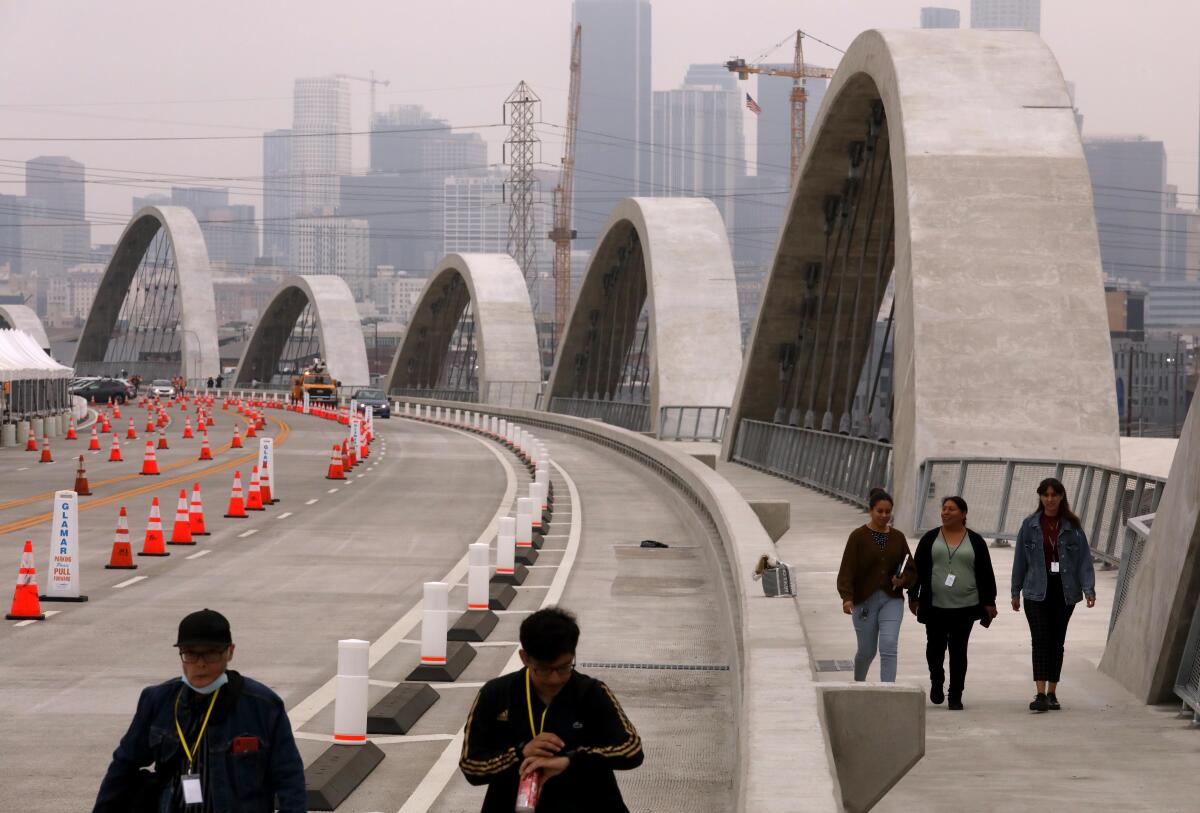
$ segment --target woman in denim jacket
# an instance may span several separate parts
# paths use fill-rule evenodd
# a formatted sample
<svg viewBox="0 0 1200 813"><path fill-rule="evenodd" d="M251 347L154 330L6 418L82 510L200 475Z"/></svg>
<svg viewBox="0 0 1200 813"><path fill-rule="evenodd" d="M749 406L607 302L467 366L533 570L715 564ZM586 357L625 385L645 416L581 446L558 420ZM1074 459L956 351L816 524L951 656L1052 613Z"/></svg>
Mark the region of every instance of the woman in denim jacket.
<svg viewBox="0 0 1200 813"><path fill-rule="evenodd" d="M1023 522L1016 541L1011 584L1012 609L1020 611L1022 592L1025 599L1025 612L1031 633L1033 676L1037 694L1029 706L1031 711L1042 712L1061 709L1056 693L1061 671L1067 627L1076 604L1086 597L1086 604L1090 609L1095 603L1095 575L1090 548L1078 517L1070 510L1063 483L1055 478L1047 478L1040 483L1037 490L1040 500L1039 508Z"/></svg>

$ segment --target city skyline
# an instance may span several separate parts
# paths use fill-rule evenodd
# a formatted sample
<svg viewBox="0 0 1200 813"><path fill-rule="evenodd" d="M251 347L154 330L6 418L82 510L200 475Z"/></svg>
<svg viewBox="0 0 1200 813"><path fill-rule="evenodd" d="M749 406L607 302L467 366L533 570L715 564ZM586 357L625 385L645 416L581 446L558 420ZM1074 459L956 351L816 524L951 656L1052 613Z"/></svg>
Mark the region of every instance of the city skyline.
<svg viewBox="0 0 1200 813"><path fill-rule="evenodd" d="M150 72L105 56L132 35L147 36L159 22L138 16L140 28L127 25L144 4L129 1L114 15L77 3L73 18L89 36L71 44L71 52L95 70L73 71L69 63L38 72L0 93L0 138L202 137L193 141L128 142L0 141L2 194L22 194L17 165L37 155L64 154L98 171L140 171L172 178L174 184L219 185L215 178L230 177L231 200L261 210L262 132L291 126L291 87L296 78L343 72L365 75L372 69L393 84L378 91L378 106L417 102L464 132L479 132L489 144L489 162L499 164L500 102L518 79L526 78L544 99L542 164L555 167L561 145L554 139L564 117L571 5L534 0L522 6L530 24L512 25L511 12L458 1L407 13L402 34L389 24L395 12L381 3L345 20L337 38L328 38L315 5L287 4L292 25L284 32L268 26L284 10L282 4L256 4L236 28L228 26L225 14L181 9L170 30L190 32L176 41L177 59ZM1079 107L1086 117L1085 135L1143 135L1166 143L1169 182L1178 186L1186 201L1194 200L1198 173L1197 104L1200 98L1200 55L1187 46L1185 32L1200 25L1200 9L1182 2L1151 3L1141 9L1143 37L1129 39L1117 24L1087 14L1088 3L1064 0L1042 8L1042 33L1077 90ZM694 4L654 0L652 89L671 90L690 64L720 61L735 55L753 59L768 49L767 61L784 62L790 53L789 32L798 23L820 38L843 47L860 31L869 27L916 28L923 3L862 2L853 14L814 10L799 19L792 4L767 0L736 10L714 6L711 15L684 13ZM16 76L37 49L40 58L59 11L22 6L5 8L0 63ZM97 243L112 242L121 226L109 213L127 211L129 197L154 190L89 183L88 204ZM455 56L430 36L469 8L475 25L456 34ZM351 128L367 130L368 86L353 82ZM806 55L815 64L833 64L838 54L811 42ZM753 116L746 115L747 160L753 169L756 147ZM366 169L366 137L355 137L355 173ZM1143 93L1145 76L1155 76L1159 92ZM968 2L947 3L968 20ZM214 48L243 59L212 60ZM432 64L423 59L435 45L440 56ZM1087 20L1088 36L1080 37L1076 21Z"/></svg>

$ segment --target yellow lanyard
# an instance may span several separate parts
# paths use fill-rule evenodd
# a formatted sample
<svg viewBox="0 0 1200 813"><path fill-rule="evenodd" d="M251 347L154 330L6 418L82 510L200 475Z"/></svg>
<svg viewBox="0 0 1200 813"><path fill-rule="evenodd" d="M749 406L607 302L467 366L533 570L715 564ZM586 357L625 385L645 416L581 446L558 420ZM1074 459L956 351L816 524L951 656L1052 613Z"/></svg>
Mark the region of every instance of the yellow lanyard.
<svg viewBox="0 0 1200 813"><path fill-rule="evenodd" d="M548 711L548 704L541 715L540 730L535 729L531 698L529 670L527 666L525 677L525 686L526 690L527 706L532 737L538 736L544 728L545 718Z"/></svg>
<svg viewBox="0 0 1200 813"><path fill-rule="evenodd" d="M174 722L182 746L188 761L188 770L191 771L194 760L194 756L197 752L220 689L219 688L214 692L195 742L190 751L178 719L178 708L179 700L183 692L182 687L176 697L174 713Z"/></svg>

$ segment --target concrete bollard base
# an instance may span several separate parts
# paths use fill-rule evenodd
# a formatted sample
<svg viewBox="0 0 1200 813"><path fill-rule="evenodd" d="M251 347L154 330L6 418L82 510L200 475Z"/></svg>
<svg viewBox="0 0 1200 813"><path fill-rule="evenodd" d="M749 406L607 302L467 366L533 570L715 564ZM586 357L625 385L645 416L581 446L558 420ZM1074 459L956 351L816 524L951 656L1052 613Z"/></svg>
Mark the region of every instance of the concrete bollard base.
<svg viewBox="0 0 1200 813"><path fill-rule="evenodd" d="M448 641L483 642L498 623L498 617L490 610L469 610L462 614L448 631L447 637Z"/></svg>
<svg viewBox="0 0 1200 813"><path fill-rule="evenodd" d="M458 641L448 641L446 660L445 664L433 665L423 664L419 665L406 677L406 681L443 682L453 682L458 678L474 658L476 654L475 650L469 643Z"/></svg>
<svg viewBox="0 0 1200 813"><path fill-rule="evenodd" d="M421 717L440 697L436 690L424 683L400 683L370 709L367 720L367 734L395 735L408 733Z"/></svg>
<svg viewBox="0 0 1200 813"><path fill-rule="evenodd" d="M507 610L516 597L516 592L514 587L506 583L493 583L489 585L489 610Z"/></svg>
<svg viewBox="0 0 1200 813"><path fill-rule="evenodd" d="M493 575L490 583L493 585L522 585L528 576L528 570L522 565L518 564L514 569L513 574L503 574L497 573Z"/></svg>
<svg viewBox="0 0 1200 813"><path fill-rule="evenodd" d="M42 602L86 602L89 600L87 595L71 596L58 596L40 595L38 599Z"/></svg>
<svg viewBox="0 0 1200 813"><path fill-rule="evenodd" d="M538 556L538 551L536 547L517 547L515 554L515 562L519 565L532 565L536 563Z"/></svg>
<svg viewBox="0 0 1200 813"><path fill-rule="evenodd" d="M313 811L334 811L379 764L384 758L384 752L371 741L361 745L333 744L305 770L307 808Z"/></svg>

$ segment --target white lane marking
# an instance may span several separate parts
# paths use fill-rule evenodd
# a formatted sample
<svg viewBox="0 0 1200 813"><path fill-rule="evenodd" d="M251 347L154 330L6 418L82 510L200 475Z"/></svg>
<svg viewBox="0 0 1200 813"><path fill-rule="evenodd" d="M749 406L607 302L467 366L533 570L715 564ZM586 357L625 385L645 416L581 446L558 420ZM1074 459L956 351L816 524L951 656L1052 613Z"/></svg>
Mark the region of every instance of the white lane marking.
<svg viewBox="0 0 1200 813"><path fill-rule="evenodd" d="M331 494L335 493L339 491L339 488L335 487L327 490L327 493Z"/></svg>
<svg viewBox="0 0 1200 813"><path fill-rule="evenodd" d="M545 589L549 590L552 585L513 585L514 589L519 590L526 590Z"/></svg>
<svg viewBox="0 0 1200 813"><path fill-rule="evenodd" d="M37 623L40 619L27 619L29 620L20 621L12 625L15 627L22 627ZM47 610L42 613L47 619L61 612L60 610Z"/></svg>
<svg viewBox="0 0 1200 813"><path fill-rule="evenodd" d="M528 569L538 568L542 568L553 569L561 566L558 564L554 564L552 565L526 565L525 567Z"/></svg>
<svg viewBox="0 0 1200 813"><path fill-rule="evenodd" d="M18 472L27 471L29 467L22 467L15 470Z"/></svg>
<svg viewBox="0 0 1200 813"><path fill-rule="evenodd" d="M139 575L126 580L114 585L113 584L113 589L120 589L147 579L148 577L143 575Z"/></svg>
<svg viewBox="0 0 1200 813"><path fill-rule="evenodd" d="M428 813L458 768L458 759L463 740L463 728L459 729L453 740L449 742L434 764L408 798L397 813ZM560 600L577 554L581 533L581 522L573 517L571 524L570 536L562 567L555 575L552 583L540 606L545 607L556 603ZM574 481L557 462L551 461L567 484L573 503L578 504L579 495ZM499 673L504 674L515 671L520 663L518 649Z"/></svg>
<svg viewBox="0 0 1200 813"><path fill-rule="evenodd" d="M306 501L304 505L310 505L314 504L319 501L318 498L313 498Z"/></svg>
<svg viewBox="0 0 1200 813"><path fill-rule="evenodd" d="M511 641L484 641L482 642L471 642L471 647L496 647L519 646L519 642ZM422 643L419 639L412 639L404 638L400 643L418 645Z"/></svg>
<svg viewBox="0 0 1200 813"><path fill-rule="evenodd" d="M190 560L192 560L200 558L211 553L211 549L205 549L197 552L184 558Z"/></svg>
<svg viewBox="0 0 1200 813"><path fill-rule="evenodd" d="M365 476L365 473L360 473L356 475L357 478L361 478Z"/></svg>
<svg viewBox="0 0 1200 813"><path fill-rule="evenodd" d="M445 742L453 739L453 735L443 734L425 734L421 735L370 735L369 740L374 743L381 745L389 745L409 743L436 742ZM332 735L307 732L293 732L296 739L333 743Z"/></svg>
<svg viewBox="0 0 1200 813"><path fill-rule="evenodd" d="M293 512L284 512L277 517L277 519L281 520L291 516L293 515Z"/></svg>
<svg viewBox="0 0 1200 813"><path fill-rule="evenodd" d="M245 538L253 535L257 533L259 529L250 529L238 535L238 538Z"/></svg>
<svg viewBox="0 0 1200 813"><path fill-rule="evenodd" d="M421 599L386 631L371 644L369 651L369 666L375 665L389 653L421 623L423 604ZM506 488L493 517L477 538L476 542L489 543L495 537L500 519L507 515L517 490L517 484L515 470L499 451L483 441L478 441L494 455L504 469L506 477ZM295 732L335 699L336 675L289 710L288 715ZM466 576L468 569L468 558L465 554L450 570L442 581L456 583Z"/></svg>
<svg viewBox="0 0 1200 813"><path fill-rule="evenodd" d="M534 612L534 610L528 610L522 609L520 610L492 610L491 612L498 615L511 614L530 614Z"/></svg>
<svg viewBox="0 0 1200 813"><path fill-rule="evenodd" d="M367 682L371 685L389 688L394 688L399 685L399 682L382 680L371 679Z"/></svg>

